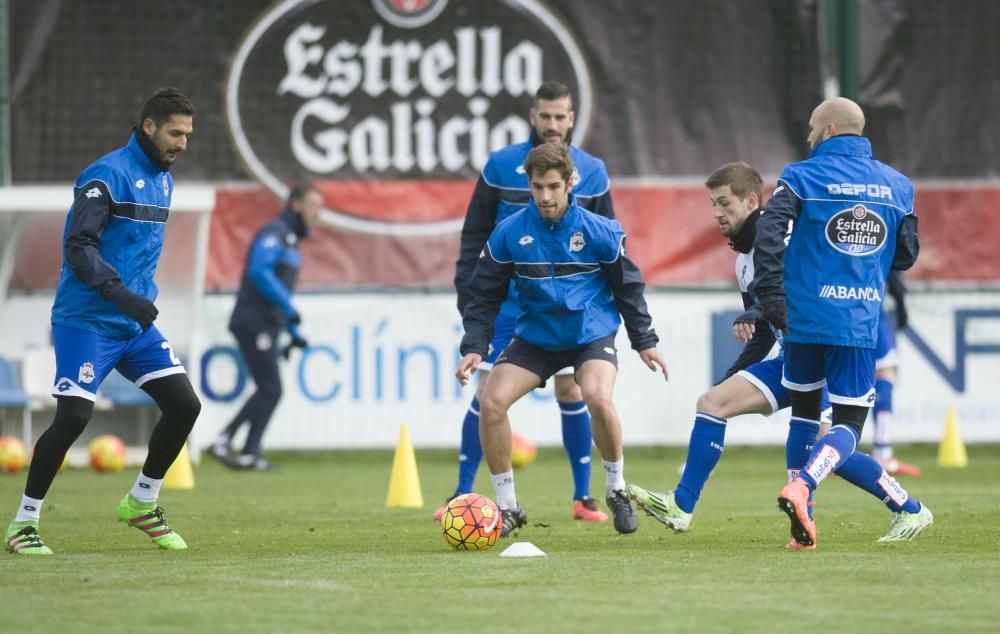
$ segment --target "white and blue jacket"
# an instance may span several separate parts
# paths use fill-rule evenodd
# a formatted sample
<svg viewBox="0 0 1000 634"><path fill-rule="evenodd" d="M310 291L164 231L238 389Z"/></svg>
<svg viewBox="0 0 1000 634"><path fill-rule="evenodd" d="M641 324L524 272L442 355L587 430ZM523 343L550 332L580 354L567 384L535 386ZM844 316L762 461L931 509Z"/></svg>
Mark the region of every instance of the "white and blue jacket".
<svg viewBox="0 0 1000 634"><path fill-rule="evenodd" d="M854 135L839 135L818 143L808 159L785 167L773 195L758 222L754 251L755 281L753 292L761 303L785 300L788 308L788 331L785 341L875 349L881 305L889 269L904 270L913 265L919 250L916 217L913 213L914 190L911 181L893 168L873 159L869 139ZM791 221L793 227L786 247L786 235Z"/></svg>
<svg viewBox="0 0 1000 634"><path fill-rule="evenodd" d="M658 341L644 299L644 281L639 270L625 254L625 234L618 222L589 212L580 207L571 194L568 210L561 220L553 223L542 219L534 202L499 223L481 254L469 287L471 298L463 314L465 333L461 345L462 355L473 352L485 357L493 332L493 323L513 281L519 311L514 336L538 347L549 350L567 350L581 347L598 339L616 334L623 318L633 348L639 351L655 346Z"/></svg>
<svg viewBox="0 0 1000 634"><path fill-rule="evenodd" d="M523 166L529 152L542 142L533 130L528 141L507 146L493 153L482 170L468 207L462 231L459 258L456 264L455 285L458 296L458 309L461 314L469 298L469 287L478 257L492 231L501 221L528 205L531 200L529 184ZM580 207L608 218L615 218L610 190L610 180L604 162L575 146L569 145L570 154L575 166L573 192ZM502 307L501 312L515 318L518 313L516 294L512 289L509 299Z"/></svg>
<svg viewBox="0 0 1000 634"><path fill-rule="evenodd" d="M63 243L63 262L52 312L52 324L91 331L113 339L129 339L142 333L138 323L123 313L109 299L125 286L130 291L155 301L158 291L154 278L163 243L164 233L173 191L173 180L166 167L154 161L141 146L136 136L142 131L134 130L127 145L102 157L85 169L76 181L73 201L65 225Z"/></svg>

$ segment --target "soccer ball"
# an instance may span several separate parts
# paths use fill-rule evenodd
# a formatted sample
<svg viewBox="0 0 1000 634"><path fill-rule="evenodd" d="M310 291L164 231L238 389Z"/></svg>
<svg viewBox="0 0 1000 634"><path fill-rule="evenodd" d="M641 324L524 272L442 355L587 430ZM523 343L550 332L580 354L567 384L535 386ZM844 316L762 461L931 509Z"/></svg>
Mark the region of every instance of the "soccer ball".
<svg viewBox="0 0 1000 634"><path fill-rule="evenodd" d="M24 446L20 440L11 436L0 436L0 473L15 473L21 471L25 465L26 457Z"/></svg>
<svg viewBox="0 0 1000 634"><path fill-rule="evenodd" d="M537 451L533 443L521 434L514 432L512 435L512 447L511 460L513 468L522 468L532 463L536 459Z"/></svg>
<svg viewBox="0 0 1000 634"><path fill-rule="evenodd" d="M458 495L450 501L441 520L444 540L457 550L485 550L491 548L496 542L502 530L501 512L492 500L476 493Z"/></svg>
<svg viewBox="0 0 1000 634"><path fill-rule="evenodd" d="M115 472L123 470L125 463L125 445L119 437L111 434L107 434L93 438L88 445L91 467L98 472Z"/></svg>

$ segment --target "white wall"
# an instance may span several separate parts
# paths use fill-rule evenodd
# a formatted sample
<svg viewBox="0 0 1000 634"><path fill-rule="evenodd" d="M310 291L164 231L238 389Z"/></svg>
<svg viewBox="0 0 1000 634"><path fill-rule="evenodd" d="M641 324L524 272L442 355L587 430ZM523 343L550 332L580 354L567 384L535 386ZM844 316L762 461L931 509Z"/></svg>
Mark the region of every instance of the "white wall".
<svg viewBox="0 0 1000 634"><path fill-rule="evenodd" d="M264 440L269 448L393 447L401 423L407 423L417 447L453 447L458 445L460 424L474 388L461 389L453 376L461 330L452 294L371 293L353 294L298 295L295 301L303 316L303 330L314 348L308 356L297 352L284 367L285 393ZM948 404L955 405L962 434L966 441L1000 441L1000 391L994 386L1000 374L1000 293L913 293L909 297L912 328L939 360L944 372L907 337L899 336L900 378L895 392L897 441L939 441ZM711 384L711 312L738 308L738 294L728 291L650 292L649 305L672 376L668 384L645 368L630 349L623 332L619 337L622 364L616 391L626 444L686 444L697 397ZM25 346L46 341L51 297L13 297L0 316L0 354L18 359ZM513 424L540 445L561 444L558 414L550 390L529 395L511 411ZM755 415L733 420L727 433L727 443L783 443L788 413L767 419ZM193 438L195 447L205 446L251 393L251 381L234 401L220 402L203 395L204 407ZM210 296L204 301L201 338L206 347L235 345L226 329L233 296ZM158 325L180 351L189 338L190 310L180 301L163 303ZM956 390L956 310L993 310L996 316L967 320L963 331L966 345L964 390ZM210 356L205 381L214 393L230 393L235 381L234 365L226 355Z"/></svg>

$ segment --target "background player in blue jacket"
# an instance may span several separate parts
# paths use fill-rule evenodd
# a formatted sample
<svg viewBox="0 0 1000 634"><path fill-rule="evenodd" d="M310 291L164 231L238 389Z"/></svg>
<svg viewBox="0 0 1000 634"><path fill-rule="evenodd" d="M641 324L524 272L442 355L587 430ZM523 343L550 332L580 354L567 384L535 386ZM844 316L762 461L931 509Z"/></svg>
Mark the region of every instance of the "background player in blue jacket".
<svg viewBox="0 0 1000 634"><path fill-rule="evenodd" d="M546 81L538 88L529 116L533 129L529 140L503 148L492 155L483 169L469 204L461 237L460 255L456 265L455 285L458 295L458 307L460 314L469 300L469 288L477 259L495 226L515 212L527 206L531 198L523 163L530 150L544 142L569 144L574 123L573 103L569 88L560 82ZM555 395L561 413L563 442L571 467L574 484L572 518L590 521L607 521L607 516L590 496L592 441L589 413L573 376L573 367L557 371L554 380ZM479 433L479 398L494 361L511 340L519 311L516 290L512 289L494 324L494 335L487 355L480 365L477 392L463 420L459 460L458 482L452 496L471 492L482 455ZM573 174L573 192L577 206L609 218L614 217L608 173L603 161L570 144L569 151L575 166ZM439 520L447 504L435 510L434 520Z"/></svg>
<svg viewBox="0 0 1000 634"><path fill-rule="evenodd" d="M892 271L887 281L887 289L895 304L895 309L892 313L883 309L879 323L879 330L876 346L876 366L875 399L872 412L873 432L873 456L892 474L911 476L921 476L921 470L918 466L904 462L894 455L893 442L894 405L893 400L894 387L898 376L898 368L899 360L896 348L895 331L906 327L908 322L908 314L905 301L906 290L901 271Z"/></svg>
<svg viewBox="0 0 1000 634"><path fill-rule="evenodd" d="M291 187L286 206L279 215L261 228L250 244L240 287L229 325L257 389L210 447L209 453L228 466L239 469L269 470L272 466L261 457L261 438L283 393L277 356L282 353L287 358L292 347L304 348L308 344L300 331L301 317L290 301L301 266L299 242L308 236L310 226L317 222L323 203L322 193L309 184L298 184ZM243 450L234 460L230 453L230 445L235 434L245 422L249 427ZM286 329L291 337L290 343L282 349L278 345L279 334Z"/></svg>
<svg viewBox="0 0 1000 634"><path fill-rule="evenodd" d="M724 236L730 239L730 247L738 253L735 269L746 312L733 324L733 335L747 345L720 383L699 397L684 470L680 482L674 491L663 493L648 491L633 484L628 487L631 496L644 511L678 533L687 532L701 492L722 454L728 418L746 414L771 414L790 405L789 390L781 384L783 354L766 359L776 342L776 337L748 290L753 280L753 245L763 192L761 176L747 163L729 163L714 171L706 181L714 216ZM881 465L863 452L855 452L836 473L841 477L872 494L894 512L901 511L901 501L910 497L893 478L886 476ZM819 431L819 422L791 417L786 444L786 467L790 478L794 477L805 463ZM815 545L803 546L793 539L786 546L789 550L815 549ZM828 403L824 394L823 413L828 412Z"/></svg>
<svg viewBox="0 0 1000 634"><path fill-rule="evenodd" d="M156 502L164 476L182 448L200 411L200 402L180 362L164 335L155 327L157 287L154 281L173 190L173 180L168 170L186 146L193 129L194 108L189 99L174 88L161 88L147 100L127 145L100 158L84 170L77 180L64 231L63 263L52 312L53 339L57 370L52 394L58 399L54 421L37 441L21 505L5 536L5 548L17 554L52 555L37 531L42 502L72 443L79 437L92 416L97 389L114 368L154 398L162 414L150 437L147 457L134 486L118 505L116 518L145 532L159 547L169 550L186 549L185 541L168 526Z"/></svg>
<svg viewBox="0 0 1000 634"><path fill-rule="evenodd" d="M875 394L875 348L886 279L891 269L904 270L913 265L919 249L911 181L893 168L873 159L870 142L861 136L865 117L859 105L843 97L821 102L810 116L808 142L812 151L808 159L785 167L759 224L755 244L755 292L765 318L776 328L787 330L782 384L791 391L792 416L808 420L818 420L822 387L827 387L833 410L831 430L817 441L802 471L779 492L778 505L789 517L792 537L803 547L815 544L816 529L808 514L808 496L828 475L841 467L854 453ZM891 531L879 541L911 539L933 522L930 510L910 498L896 515ZM786 231L794 224L786 248Z"/></svg>
<svg viewBox="0 0 1000 634"><path fill-rule="evenodd" d="M493 371L482 391L480 423L482 442L502 518L502 537L526 523L526 515L516 500L511 463L511 431L507 413L510 406L562 368L571 365L592 419L594 440L602 456L606 477L606 501L612 512L617 532L634 532L638 526L624 483L621 429L612 394L617 371L616 335L623 317L631 344L651 370L661 369L666 379L668 370L656 347L658 340L647 311L641 273L625 254L625 235L618 222L583 210L571 196L573 167L569 149L564 144L546 143L532 149L524 163L532 195L532 204L498 224L482 253L469 289L472 297L463 311L465 332L460 349L463 356L455 375L464 385L485 357L493 335L494 321L514 282L520 310L512 340L495 361Z"/></svg>

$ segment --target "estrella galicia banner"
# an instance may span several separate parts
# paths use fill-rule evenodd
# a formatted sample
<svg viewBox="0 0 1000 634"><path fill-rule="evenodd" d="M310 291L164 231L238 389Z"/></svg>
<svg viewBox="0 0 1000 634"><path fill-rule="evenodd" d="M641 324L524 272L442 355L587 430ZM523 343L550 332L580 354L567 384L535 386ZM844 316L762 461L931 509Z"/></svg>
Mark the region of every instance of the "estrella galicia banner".
<svg viewBox="0 0 1000 634"><path fill-rule="evenodd" d="M290 180L306 178L323 182L362 180L450 180L466 191L463 181L475 177L493 150L526 139L531 131L525 107L545 78L560 77L576 94L576 139L586 140L594 101L585 55L571 32L542 4L534 0L502 0L486 4L440 0L372 0L348 3L284 0L265 12L238 45L226 84L226 116L234 145L247 170L270 190L283 198ZM449 217L455 209L415 209L402 221L378 198L368 207L337 208L336 199L350 198L333 183L327 183L328 221L337 227L369 233L412 235L458 229L461 218Z"/></svg>

